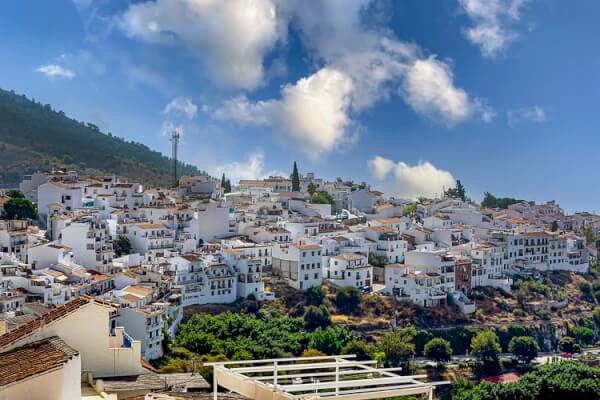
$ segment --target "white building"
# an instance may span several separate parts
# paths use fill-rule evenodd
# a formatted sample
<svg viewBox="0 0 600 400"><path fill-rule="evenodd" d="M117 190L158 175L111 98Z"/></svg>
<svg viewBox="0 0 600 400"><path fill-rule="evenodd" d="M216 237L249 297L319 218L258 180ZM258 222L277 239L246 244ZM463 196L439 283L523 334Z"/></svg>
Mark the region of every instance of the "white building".
<svg viewBox="0 0 600 400"><path fill-rule="evenodd" d="M274 246L272 254L273 274L287 281L288 285L301 290L305 290L314 286L321 286L323 277L322 274L322 253L320 245L315 244L293 245L288 245Z"/></svg>
<svg viewBox="0 0 600 400"><path fill-rule="evenodd" d="M373 267L369 265L367 256L359 253L344 253L329 257L329 262L325 272L325 277L334 284L339 287L347 287L364 288L371 287L373 278Z"/></svg>
<svg viewBox="0 0 600 400"><path fill-rule="evenodd" d="M159 251L174 248L174 232L163 225L159 223L137 223L128 227L127 237L129 238L133 251L143 255L151 251Z"/></svg>
<svg viewBox="0 0 600 400"><path fill-rule="evenodd" d="M113 244L108 225L104 222L87 219L84 219L70 224L61 231L61 243L71 248L74 257L74 261L88 269L95 269L101 272L107 272L111 270L114 253Z"/></svg>

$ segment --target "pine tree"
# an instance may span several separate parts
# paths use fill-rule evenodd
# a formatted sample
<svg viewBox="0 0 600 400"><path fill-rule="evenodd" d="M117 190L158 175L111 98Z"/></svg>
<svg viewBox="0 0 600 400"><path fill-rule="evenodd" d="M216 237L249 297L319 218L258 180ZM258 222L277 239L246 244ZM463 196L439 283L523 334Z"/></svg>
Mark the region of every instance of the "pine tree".
<svg viewBox="0 0 600 400"><path fill-rule="evenodd" d="M296 162L294 161L292 176L292 191L295 192L299 192L300 190L300 180Z"/></svg>
<svg viewBox="0 0 600 400"><path fill-rule="evenodd" d="M231 183L229 179L228 179L225 181L224 190L225 188L224 192L227 193L231 193L232 188L231 187Z"/></svg>
<svg viewBox="0 0 600 400"><path fill-rule="evenodd" d="M226 182L225 174L223 172L221 182L221 188L223 188L224 190Z"/></svg>

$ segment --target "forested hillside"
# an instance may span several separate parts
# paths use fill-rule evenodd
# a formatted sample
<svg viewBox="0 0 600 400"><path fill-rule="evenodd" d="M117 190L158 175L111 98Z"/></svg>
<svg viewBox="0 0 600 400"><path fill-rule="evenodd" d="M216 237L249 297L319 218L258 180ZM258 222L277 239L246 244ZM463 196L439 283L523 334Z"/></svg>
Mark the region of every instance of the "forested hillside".
<svg viewBox="0 0 600 400"><path fill-rule="evenodd" d="M66 116L64 112L53 110L49 104L44 105L10 91L0 90L0 186L5 187L15 186L21 179L23 175L39 170L64 167L90 174L113 174L148 184L168 184L171 179L172 163L169 158L141 143L129 142L121 138L101 132L94 124L77 121ZM202 174L196 167L187 164L180 163L179 170L181 174Z"/></svg>

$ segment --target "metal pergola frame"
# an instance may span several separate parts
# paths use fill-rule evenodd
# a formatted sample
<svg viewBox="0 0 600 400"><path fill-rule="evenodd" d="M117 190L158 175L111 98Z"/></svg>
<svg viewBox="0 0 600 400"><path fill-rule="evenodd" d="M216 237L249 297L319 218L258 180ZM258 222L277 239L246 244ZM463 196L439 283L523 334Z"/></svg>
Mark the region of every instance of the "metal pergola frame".
<svg viewBox="0 0 600 400"><path fill-rule="evenodd" d="M321 399L366 400L385 398L398 396L425 395L429 400L433 399L433 390L435 386L450 383L445 381L432 383L419 381L427 375L414 375L406 376L395 374L401 368L375 368L376 361L357 361L355 355L339 355L335 356L300 357L257 360L229 361L205 363L204 365L213 367L213 397L217 400L218 386L254 400L317 400Z"/></svg>

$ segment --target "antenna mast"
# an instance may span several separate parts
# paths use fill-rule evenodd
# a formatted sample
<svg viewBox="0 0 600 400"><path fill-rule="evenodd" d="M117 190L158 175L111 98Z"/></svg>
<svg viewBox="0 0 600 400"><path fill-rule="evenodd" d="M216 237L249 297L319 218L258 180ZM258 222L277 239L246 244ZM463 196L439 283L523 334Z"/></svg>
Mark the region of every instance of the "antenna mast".
<svg viewBox="0 0 600 400"><path fill-rule="evenodd" d="M180 137L180 135L178 131L174 130L171 135L170 141L171 141L172 145L172 149L173 171L173 187L177 187L178 180L177 175L177 156L178 144Z"/></svg>

